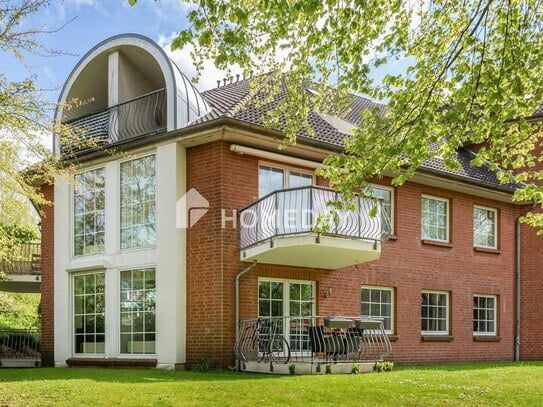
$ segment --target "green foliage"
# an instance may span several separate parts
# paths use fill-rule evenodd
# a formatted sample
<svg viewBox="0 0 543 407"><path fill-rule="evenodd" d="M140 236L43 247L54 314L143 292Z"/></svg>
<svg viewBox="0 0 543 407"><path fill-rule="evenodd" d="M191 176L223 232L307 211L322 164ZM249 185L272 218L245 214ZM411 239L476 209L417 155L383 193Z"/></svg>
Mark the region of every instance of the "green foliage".
<svg viewBox="0 0 543 407"><path fill-rule="evenodd" d="M325 374L332 374L332 365L325 365Z"/></svg>
<svg viewBox="0 0 543 407"><path fill-rule="evenodd" d="M359 374L360 372L360 366L357 364L353 364L351 368L351 374Z"/></svg>
<svg viewBox="0 0 543 407"><path fill-rule="evenodd" d="M209 364L209 360L205 358L201 359L200 360L200 361L194 365L192 370L196 372L204 373L208 372L210 368Z"/></svg>
<svg viewBox="0 0 543 407"><path fill-rule="evenodd" d="M34 207L48 203L33 185L39 180L49 181L59 174L58 162L49 149L41 143L44 134L50 134L54 128L50 118L55 105L47 102L43 95L43 91L36 88L34 75L15 82L0 72L0 222L9 228L0 228L0 260L5 259L11 246L16 243L14 237L20 240L24 236L14 236L12 232L25 230L37 232L36 224L38 215ZM42 28L32 26L32 16L50 3L46 0L0 1L0 58L16 58L24 67L26 55L31 54L46 56L54 56L59 52L45 47L39 42L40 37L48 31ZM30 165L34 165L31 171L25 171ZM16 225L14 230L10 231L11 225ZM30 234L23 238L28 239Z"/></svg>
<svg viewBox="0 0 543 407"><path fill-rule="evenodd" d="M40 294L16 293L0 292L0 329L5 328L17 329L34 328L39 328L40 326L39 308L40 304Z"/></svg>
<svg viewBox="0 0 543 407"><path fill-rule="evenodd" d="M291 375L295 375L296 373L296 365L294 364L290 364L289 367L289 374Z"/></svg>
<svg viewBox="0 0 543 407"><path fill-rule="evenodd" d="M389 372L393 370L394 366L394 362L390 361L379 361L381 362L376 362L375 366L375 370L378 372Z"/></svg>
<svg viewBox="0 0 543 407"><path fill-rule="evenodd" d="M439 157L450 170L460 169L455 153L459 147L469 143L483 144L478 157L473 160L472 165L504 169L499 174L501 182L524 181L528 186L517 191L513 199L543 202L543 171L534 168L543 158L537 151L541 145L543 125L523 118L531 116L543 101L543 47L542 2L538 0L415 0L328 1L208 0L191 5L188 28L182 29L170 46L175 50L190 44L195 48L193 54L197 68L201 71L205 59L213 59L219 68L227 70L237 63L247 72L273 71L272 75L260 77L254 89L261 104L268 104L279 91L286 96L275 110L264 118L267 126L284 130L287 143L295 143L297 134L304 129L311 133L306 120L310 111L340 113L347 100L347 93L364 94L375 100L386 100L389 108L364 112L352 137L346 139L343 153L331 156L326 161L330 168L322 172L341 192L357 190L373 177L386 171L395 174L394 185L402 185L428 158ZM380 83L372 79L373 70L385 63L392 64L405 60L406 69L386 75ZM543 226L543 214L534 214L529 220L531 225ZM309 86L316 92L301 91Z"/></svg>
<svg viewBox="0 0 543 407"><path fill-rule="evenodd" d="M11 237L14 244L22 244L32 242L37 240L38 236L34 228L25 227L21 227L16 225L4 225L0 223L0 228L1 232L7 236Z"/></svg>

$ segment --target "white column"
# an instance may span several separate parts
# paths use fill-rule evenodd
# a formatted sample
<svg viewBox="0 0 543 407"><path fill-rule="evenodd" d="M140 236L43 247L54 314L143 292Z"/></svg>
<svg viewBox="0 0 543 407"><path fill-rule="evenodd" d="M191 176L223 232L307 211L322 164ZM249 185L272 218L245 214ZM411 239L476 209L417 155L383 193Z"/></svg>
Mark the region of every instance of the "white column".
<svg viewBox="0 0 543 407"><path fill-rule="evenodd" d="M186 231L176 227L176 202L186 191L186 168L185 149L174 142L157 148L156 157L157 169L156 203L157 225L157 265L156 276L157 296L156 327L157 331L156 346L159 367L174 367L176 363L185 363L186 313Z"/></svg>
<svg viewBox="0 0 543 407"><path fill-rule="evenodd" d="M118 50L108 55L108 107L114 106L119 103L119 61L120 59ZM113 142L117 141L119 124L119 114L118 109L110 110L109 125L109 135Z"/></svg>
<svg viewBox="0 0 543 407"><path fill-rule="evenodd" d="M65 362L71 355L71 333L72 329L71 318L70 276L66 269L66 265L69 261L71 257L71 251L72 245L70 232L72 223L70 215L71 211L70 187L66 181L61 175L55 178L54 199L54 234L55 238L54 243L54 347L55 366L66 366Z"/></svg>

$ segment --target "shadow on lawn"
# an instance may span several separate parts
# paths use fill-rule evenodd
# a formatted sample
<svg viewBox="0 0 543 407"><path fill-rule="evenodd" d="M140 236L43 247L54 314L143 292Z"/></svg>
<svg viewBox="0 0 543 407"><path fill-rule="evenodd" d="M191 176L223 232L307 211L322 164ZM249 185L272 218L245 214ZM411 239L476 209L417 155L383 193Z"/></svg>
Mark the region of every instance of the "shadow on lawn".
<svg viewBox="0 0 543 407"><path fill-rule="evenodd" d="M98 368L86 367L84 368L10 368L0 369L0 383L31 381L87 381L117 383L167 383L200 382L222 382L276 380L292 380L289 376L249 373L222 372L214 371L203 373L188 371L170 371L147 369ZM535 361L533 362L488 362L453 364L396 366L393 371L406 373L410 371L417 372L425 371L446 372L509 368L543 367L543 361Z"/></svg>
<svg viewBox="0 0 543 407"><path fill-rule="evenodd" d="M509 361L505 361L501 362L487 362L465 363L453 363L429 365L397 365L394 370L401 371L408 371L412 370L423 371L452 371L480 370L502 368L520 368L533 366L534 367L543 367L543 361L523 361L519 362Z"/></svg>
<svg viewBox="0 0 543 407"><path fill-rule="evenodd" d="M279 379L286 376L249 373L211 371L203 373L188 371L170 371L150 369L127 368L107 368L80 367L76 368L10 368L0 369L0 384L12 382L33 381L58 381L87 380L99 382L120 383L158 383L163 382L180 383L185 382L228 381L268 380Z"/></svg>

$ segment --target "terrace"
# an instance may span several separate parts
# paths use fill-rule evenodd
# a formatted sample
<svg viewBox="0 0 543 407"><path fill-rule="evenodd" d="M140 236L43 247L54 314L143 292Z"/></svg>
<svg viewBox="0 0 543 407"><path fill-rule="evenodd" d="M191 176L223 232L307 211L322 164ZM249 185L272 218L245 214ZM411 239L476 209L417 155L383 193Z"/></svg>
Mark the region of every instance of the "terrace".
<svg viewBox="0 0 543 407"><path fill-rule="evenodd" d="M241 321L239 325L239 336L235 348L236 357L239 363L240 370L254 372L288 374L293 364L296 373L307 374L319 374L328 372L341 373L351 373L354 365L362 372L373 371L374 363L382 360L391 353L391 344L385 331L381 320L364 317L331 317L307 316L305 317L270 317Z"/></svg>

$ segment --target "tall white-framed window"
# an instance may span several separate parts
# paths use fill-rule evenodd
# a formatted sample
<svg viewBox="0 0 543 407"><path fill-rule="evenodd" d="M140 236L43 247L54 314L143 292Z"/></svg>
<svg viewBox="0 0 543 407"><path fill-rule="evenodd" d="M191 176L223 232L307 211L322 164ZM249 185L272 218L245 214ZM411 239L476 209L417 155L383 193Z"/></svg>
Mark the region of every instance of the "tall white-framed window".
<svg viewBox="0 0 543 407"><path fill-rule="evenodd" d="M99 254L105 252L105 172L104 168L98 168L76 174L73 199L74 207L74 217L73 222L74 230L73 250L74 256Z"/></svg>
<svg viewBox="0 0 543 407"><path fill-rule="evenodd" d="M390 222L391 228L392 233L394 233L394 212L395 208L394 195L394 188L375 184L370 184L369 187L372 191L375 197L382 199L382 207Z"/></svg>
<svg viewBox="0 0 543 407"><path fill-rule="evenodd" d="M73 322L74 354L105 354L105 313L106 309L105 294L105 273L99 272L95 273L79 274L73 276Z"/></svg>
<svg viewBox="0 0 543 407"><path fill-rule="evenodd" d="M474 246L477 247L497 249L497 237L498 233L497 226L497 209L474 205L473 232L473 238Z"/></svg>
<svg viewBox="0 0 543 407"><path fill-rule="evenodd" d="M155 197L156 187L156 178L155 155L150 155L120 163L120 245L121 249L128 249L152 246L156 244L156 201Z"/></svg>
<svg viewBox="0 0 543 407"><path fill-rule="evenodd" d="M289 343L291 350L299 352L309 350L309 338L306 327L310 325L312 318L315 314L315 283L311 281L297 280L281 280L264 278L260 278L258 282L258 292L259 318L270 318L284 321L281 325L282 333Z"/></svg>
<svg viewBox="0 0 543 407"><path fill-rule="evenodd" d="M392 287L370 286L364 285L361 289L361 315L369 317L378 318L382 319L385 330L388 334L393 334L394 330L394 290Z"/></svg>
<svg viewBox="0 0 543 407"><path fill-rule="evenodd" d="M492 336L497 334L497 296L493 295L480 295L478 294L473 296L473 335Z"/></svg>
<svg viewBox="0 0 543 407"><path fill-rule="evenodd" d="M449 242L449 222L450 204L448 199L440 198L423 194L421 202L421 238L424 240L431 240L443 242Z"/></svg>
<svg viewBox="0 0 543 407"><path fill-rule="evenodd" d="M422 291L421 296L421 333L424 335L445 335L449 334L449 292L433 291Z"/></svg>
<svg viewBox="0 0 543 407"><path fill-rule="evenodd" d="M259 165L259 198L280 189L306 186L314 184L314 175L310 172L267 164L264 163Z"/></svg>
<svg viewBox="0 0 543 407"><path fill-rule="evenodd" d="M156 281L154 268L143 268L141 269L124 270L120 271L120 354L155 354L156 350Z"/></svg>

